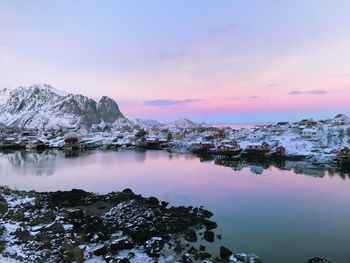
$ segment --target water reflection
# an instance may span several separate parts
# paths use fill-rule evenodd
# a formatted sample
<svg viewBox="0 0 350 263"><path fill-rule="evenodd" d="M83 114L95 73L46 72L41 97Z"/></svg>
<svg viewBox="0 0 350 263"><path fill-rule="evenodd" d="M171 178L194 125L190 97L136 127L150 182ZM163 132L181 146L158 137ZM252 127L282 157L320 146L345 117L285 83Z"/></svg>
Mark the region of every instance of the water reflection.
<svg viewBox="0 0 350 263"><path fill-rule="evenodd" d="M163 152L165 151L156 151L137 150L133 151L122 151L114 152L117 158L113 161L118 163L131 162L145 163L146 159L153 160L162 159L166 155L169 160L178 160L181 158L190 161L198 158L201 163L213 163L219 166L230 167L234 172L239 172L248 167L252 174L264 174L264 171L273 168L287 171L291 171L297 174L322 178L326 175L333 177L338 176L345 180L350 178L350 171L346 169L342 169L335 167L326 167L314 165L308 162L302 161L291 161L277 160L277 161L232 159L223 157L216 157L205 155L185 155ZM46 150L44 151L4 151L0 153L0 171L5 172L9 165L14 167L19 170L23 174L31 174L39 176L49 176L54 174L56 169L57 163L65 159L72 159L76 158L81 160L91 155L98 153L98 151L64 151ZM103 165L111 165L110 159L102 159Z"/></svg>
<svg viewBox="0 0 350 263"><path fill-rule="evenodd" d="M224 158L208 156L198 156L201 162L214 162L215 165L230 167L234 171L241 171L246 167L250 168L251 173L256 174L263 174L264 170L267 170L271 168L276 168L287 171L292 171L297 174L305 175L306 176L323 177L327 174L331 176L338 176L344 179L350 179L350 171L347 169L342 169L338 167L332 166L327 167L315 165L309 162L305 161L291 161L279 160L275 161L257 160L247 160Z"/></svg>
<svg viewBox="0 0 350 263"><path fill-rule="evenodd" d="M14 172L17 172L23 175L30 174L34 174L38 176L49 176L55 173L56 160L59 156L63 157L63 152L43 151L30 152L26 151L5 151L0 153L0 169L2 174L6 174L7 171L10 170ZM8 169L10 165L15 169Z"/></svg>
<svg viewBox="0 0 350 263"><path fill-rule="evenodd" d="M286 263L305 262L316 255L328 259L333 263L350 262L350 256L347 252L350 239L350 201L350 186L349 173L330 168L316 166L303 162L267 162L235 160L170 153L163 151L100 151L65 153L61 151L47 151L43 152L14 152L0 153L0 178L1 184L25 190L52 191L78 188L94 192L105 193L130 188L136 192L146 196L155 196L174 205L189 205L198 206L203 205L214 213L213 219L219 225L214 234L222 234L222 240L215 242L214 246L226 245L237 251L256 253L266 262ZM213 247L212 251L219 251L219 247ZM213 244L207 244L209 251Z"/></svg>

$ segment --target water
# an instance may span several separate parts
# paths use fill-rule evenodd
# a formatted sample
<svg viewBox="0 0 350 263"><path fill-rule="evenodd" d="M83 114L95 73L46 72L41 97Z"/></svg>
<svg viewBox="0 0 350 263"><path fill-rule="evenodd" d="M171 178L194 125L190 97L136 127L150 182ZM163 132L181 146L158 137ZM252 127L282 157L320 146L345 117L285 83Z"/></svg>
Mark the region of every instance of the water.
<svg viewBox="0 0 350 263"><path fill-rule="evenodd" d="M239 171L235 171L231 168L216 165L212 162L201 162L199 158L189 155L173 154L161 151L138 152L134 151L118 152L109 152L96 151L68 157L62 152L29 153L19 152L0 155L0 184L19 189L44 191L57 190L68 190L75 188L102 193L130 188L135 192L148 196L155 196L174 205L185 205L204 206L215 214L213 218L220 227L214 231L222 234L222 240L217 242L212 246L208 243L204 244L212 251L218 251L218 246L223 244L237 252L243 251L257 254L266 262L276 263L303 262L314 256L324 257L334 263L350 262L350 251L348 247L350 240L350 180L337 174L331 175L325 172L323 177L307 176L273 167L263 170L263 174L253 174L250 168L246 167Z"/></svg>

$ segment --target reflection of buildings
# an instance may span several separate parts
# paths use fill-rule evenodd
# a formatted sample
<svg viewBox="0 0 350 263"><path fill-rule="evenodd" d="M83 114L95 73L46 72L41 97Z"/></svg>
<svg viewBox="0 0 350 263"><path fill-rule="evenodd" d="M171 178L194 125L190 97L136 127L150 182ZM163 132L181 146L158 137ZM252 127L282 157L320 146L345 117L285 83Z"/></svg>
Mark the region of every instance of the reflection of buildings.
<svg viewBox="0 0 350 263"><path fill-rule="evenodd" d="M335 167L332 168L328 167L327 168L318 166L313 164L309 162L301 161L283 161L277 160L273 161L263 160L255 160L231 159L227 157L217 157L213 160L215 165L223 166L232 168L235 171L240 171L247 166L252 174L262 174L264 170L271 169L269 168L274 167L281 170L292 171L297 174L308 176L312 176L321 178L326 175L333 176L338 176L344 179L350 179L350 170L341 170ZM201 162L210 161L213 159L206 157L201 156Z"/></svg>
<svg viewBox="0 0 350 263"><path fill-rule="evenodd" d="M326 173L326 170L322 169L323 168L309 167L302 167L304 168L298 167L294 167L294 172L298 174L301 174L309 176L320 177L324 177Z"/></svg>
<svg viewBox="0 0 350 263"><path fill-rule="evenodd" d="M263 167L259 166L251 166L250 169L251 173L256 174L262 174L264 170Z"/></svg>
<svg viewBox="0 0 350 263"><path fill-rule="evenodd" d="M229 158L215 158L214 163L217 165L223 166L230 167L235 171L241 171L244 167L244 162L241 160L233 160Z"/></svg>

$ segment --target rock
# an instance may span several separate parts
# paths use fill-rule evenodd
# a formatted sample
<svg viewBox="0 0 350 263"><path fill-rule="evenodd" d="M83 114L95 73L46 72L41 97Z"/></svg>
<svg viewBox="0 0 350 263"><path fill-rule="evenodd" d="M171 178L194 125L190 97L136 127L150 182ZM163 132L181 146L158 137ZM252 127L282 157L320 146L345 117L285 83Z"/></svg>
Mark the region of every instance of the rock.
<svg viewBox="0 0 350 263"><path fill-rule="evenodd" d="M308 262L309 263L330 263L329 261L318 257L314 257L316 258L309 259Z"/></svg>
<svg viewBox="0 0 350 263"><path fill-rule="evenodd" d="M164 240L162 238L158 237L153 237L145 243L144 248L146 253L151 257L159 257L163 248L164 244Z"/></svg>
<svg viewBox="0 0 350 263"><path fill-rule="evenodd" d="M197 240L197 235L194 229L189 229L185 235L185 240L189 242L196 242Z"/></svg>
<svg viewBox="0 0 350 263"><path fill-rule="evenodd" d="M211 218L213 215L213 213L207 210L203 209L203 214L205 218Z"/></svg>
<svg viewBox="0 0 350 263"><path fill-rule="evenodd" d="M8 209L8 205L5 199L1 196L0 197L0 214L2 214L6 213Z"/></svg>
<svg viewBox="0 0 350 263"><path fill-rule="evenodd" d="M67 216L69 220L73 220L82 219L84 215L84 211L80 209L69 209L67 212Z"/></svg>
<svg viewBox="0 0 350 263"><path fill-rule="evenodd" d="M167 207L169 203L164 201L162 201L161 204L162 207L165 208Z"/></svg>
<svg viewBox="0 0 350 263"><path fill-rule="evenodd" d="M214 234L213 232L209 230L210 231L205 231L204 234L204 239L207 241L212 243L213 241L214 243Z"/></svg>
<svg viewBox="0 0 350 263"><path fill-rule="evenodd" d="M229 257L230 261L234 262L238 262L246 263L244 262L255 263L262 263L262 261L259 257L254 254L238 253L233 255L232 255Z"/></svg>
<svg viewBox="0 0 350 263"><path fill-rule="evenodd" d="M220 258L226 260L233 254L233 252L227 248L223 246L221 246L220 249Z"/></svg>
<svg viewBox="0 0 350 263"><path fill-rule="evenodd" d="M211 230L217 228L217 223L214 222L209 220L204 220L203 223L207 230Z"/></svg>
<svg viewBox="0 0 350 263"><path fill-rule="evenodd" d="M111 253L115 254L119 252L121 250L126 249L130 249L134 247L134 244L131 239L132 238L124 237L117 240L112 241L112 243L110 245L110 249Z"/></svg>
<svg viewBox="0 0 350 263"><path fill-rule="evenodd" d="M205 251L206 249L207 248L203 245L200 245L199 248L200 251Z"/></svg>
<svg viewBox="0 0 350 263"><path fill-rule="evenodd" d="M189 253L185 253L182 257L182 261L180 262L185 263L192 263L192 259L190 254Z"/></svg>
<svg viewBox="0 0 350 263"><path fill-rule="evenodd" d="M93 251L93 254L97 256L103 256L107 254L108 253L108 249L106 245L104 244L102 245L100 245L96 247Z"/></svg>
<svg viewBox="0 0 350 263"><path fill-rule="evenodd" d="M199 255L199 259L204 260L205 260L211 257L211 254L207 252L200 252Z"/></svg>
<svg viewBox="0 0 350 263"><path fill-rule="evenodd" d="M47 230L52 232L55 233L64 233L65 231L65 230L61 223L56 222L54 223L48 227L47 226Z"/></svg>
<svg viewBox="0 0 350 263"><path fill-rule="evenodd" d="M47 224L52 222L56 217L55 213L51 210L50 210L46 212L45 212L42 217L41 219L43 224Z"/></svg>
<svg viewBox="0 0 350 263"><path fill-rule="evenodd" d="M23 211L19 211L21 210L19 209L13 214L12 219L16 221L21 222L23 221L25 216Z"/></svg>
<svg viewBox="0 0 350 263"><path fill-rule="evenodd" d="M86 205L88 204L87 199L92 196L92 194L79 189L73 189L70 191L59 191L53 192L48 194L48 200L51 205L51 207L58 207L60 208L65 207L74 207L82 205Z"/></svg>
<svg viewBox="0 0 350 263"><path fill-rule="evenodd" d="M33 239L33 238L28 230L24 230L20 228L18 228L13 234L19 241L24 242L28 242L28 241Z"/></svg>
<svg viewBox="0 0 350 263"><path fill-rule="evenodd" d="M155 197L150 197L149 196L148 201L150 205L158 206L159 204L159 200Z"/></svg>
<svg viewBox="0 0 350 263"><path fill-rule="evenodd" d="M119 258L115 261L118 263L130 263L129 259L125 258Z"/></svg>
<svg viewBox="0 0 350 263"><path fill-rule="evenodd" d="M134 194L132 190L129 188L127 188L123 190L122 193L127 194L132 194L133 195Z"/></svg>
<svg viewBox="0 0 350 263"><path fill-rule="evenodd" d="M104 122L109 123L114 123L117 119L122 118L124 118L123 114L121 113L117 104L114 100L106 96L103 96L100 100L97 105L97 112L99 116Z"/></svg>

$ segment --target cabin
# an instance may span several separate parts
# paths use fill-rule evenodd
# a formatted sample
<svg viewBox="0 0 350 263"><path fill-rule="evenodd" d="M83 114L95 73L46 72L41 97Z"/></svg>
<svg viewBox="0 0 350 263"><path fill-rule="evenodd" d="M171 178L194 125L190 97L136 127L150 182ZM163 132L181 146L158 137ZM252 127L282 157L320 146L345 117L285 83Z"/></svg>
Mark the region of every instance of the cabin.
<svg viewBox="0 0 350 263"><path fill-rule="evenodd" d="M210 142L198 142L200 143L196 143L192 144L192 149L195 150L208 150L214 147L214 145Z"/></svg>
<svg viewBox="0 0 350 263"><path fill-rule="evenodd" d="M213 138L216 139L222 139L226 138L225 132L219 132L214 134L213 133Z"/></svg>
<svg viewBox="0 0 350 263"><path fill-rule="evenodd" d="M230 144L221 144L223 145L219 145L217 149L220 151L230 151L238 148Z"/></svg>
<svg viewBox="0 0 350 263"><path fill-rule="evenodd" d="M236 141L234 140L229 143L229 144L235 147L236 148L240 148L240 144Z"/></svg>
<svg viewBox="0 0 350 263"><path fill-rule="evenodd" d="M79 144L80 140L80 135L74 132L70 132L65 135L64 144L64 148L67 149L73 150L78 149Z"/></svg>
<svg viewBox="0 0 350 263"><path fill-rule="evenodd" d="M146 137L141 138L140 142L138 146L142 148L154 149L158 149L159 148L166 145L168 142L168 140L163 138L160 138L152 136L153 137Z"/></svg>
<svg viewBox="0 0 350 263"><path fill-rule="evenodd" d="M261 144L254 144L248 145L246 149L244 150L248 153L266 153L270 151L270 145L268 143L264 142Z"/></svg>
<svg viewBox="0 0 350 263"><path fill-rule="evenodd" d="M281 146L278 146L276 149L276 155L280 156L284 156L286 152L286 151L285 147Z"/></svg>
<svg viewBox="0 0 350 263"><path fill-rule="evenodd" d="M226 140L222 140L220 143L222 144L220 145L229 145L231 147L233 146L235 148L240 148L240 144L235 140L231 140L227 139Z"/></svg>

